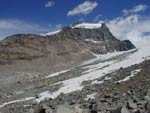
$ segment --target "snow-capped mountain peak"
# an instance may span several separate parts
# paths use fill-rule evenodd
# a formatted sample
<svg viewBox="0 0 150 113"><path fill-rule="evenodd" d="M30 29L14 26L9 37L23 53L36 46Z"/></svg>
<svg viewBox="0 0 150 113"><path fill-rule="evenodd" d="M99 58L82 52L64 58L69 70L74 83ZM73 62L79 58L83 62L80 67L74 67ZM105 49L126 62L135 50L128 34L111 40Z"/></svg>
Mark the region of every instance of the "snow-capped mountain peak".
<svg viewBox="0 0 150 113"><path fill-rule="evenodd" d="M78 22L76 23L71 25L70 27L73 28L78 28L91 29L97 29L101 27L102 27L103 24L101 23L90 23L82 22ZM44 36L47 36L56 34L60 32L61 30L60 28L59 30L53 31L43 34L40 35Z"/></svg>

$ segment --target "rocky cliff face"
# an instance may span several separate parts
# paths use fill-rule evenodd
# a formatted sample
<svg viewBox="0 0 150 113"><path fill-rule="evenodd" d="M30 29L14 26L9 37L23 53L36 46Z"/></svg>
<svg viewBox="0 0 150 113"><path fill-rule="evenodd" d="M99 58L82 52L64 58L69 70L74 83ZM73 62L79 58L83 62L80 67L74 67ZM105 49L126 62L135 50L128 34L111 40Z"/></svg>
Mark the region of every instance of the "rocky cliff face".
<svg viewBox="0 0 150 113"><path fill-rule="evenodd" d="M108 52L119 51L124 51L135 48L135 47L129 40L127 41L121 41L114 37L105 24L102 24L101 27L96 28L92 29L85 28L79 27L68 27L64 28L62 32L58 34L63 35L63 37L71 38L76 40L80 43L81 43L86 46L89 50L97 54L104 54Z"/></svg>
<svg viewBox="0 0 150 113"><path fill-rule="evenodd" d="M135 48L135 47L131 42L127 40L125 41L121 41L115 38L104 23L103 25L102 23L101 27L90 29L92 28L75 27L80 24L77 24L77 25L65 27L59 33L48 36L44 36L28 34L21 34L15 35L8 37L0 42L0 64L6 64L11 63L17 61L31 61L39 59L43 59L43 63L48 64L51 66L57 67L69 64L71 63L80 62L91 58L95 56L91 53L102 54L104 54L108 52L119 51L124 51Z"/></svg>

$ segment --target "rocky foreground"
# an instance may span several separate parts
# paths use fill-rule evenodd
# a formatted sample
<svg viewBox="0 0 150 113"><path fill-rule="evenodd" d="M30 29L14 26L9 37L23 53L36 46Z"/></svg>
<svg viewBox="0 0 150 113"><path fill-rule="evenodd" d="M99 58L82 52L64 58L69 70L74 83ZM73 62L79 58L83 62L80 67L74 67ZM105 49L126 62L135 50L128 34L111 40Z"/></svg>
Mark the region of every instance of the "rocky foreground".
<svg viewBox="0 0 150 113"><path fill-rule="evenodd" d="M108 75L110 77L112 77L112 79L104 80L104 83L100 84L96 84L89 86L87 85L82 91L70 93L71 94L64 95L63 93L57 98L53 100L54 99L48 99L42 102L38 105L33 105L32 107L26 106L29 110L28 113L150 113L150 65L150 61L146 61L142 63L141 64L132 66L124 69L122 68L116 72ZM130 80L126 81L119 82L119 80L126 76L130 76L128 75L132 70L136 70L137 69L141 69L141 71L134 77L130 78ZM100 79L104 79L106 78L102 78Z"/></svg>
<svg viewBox="0 0 150 113"><path fill-rule="evenodd" d="M123 68L120 69L116 72L112 73L107 76L112 77L112 79L104 80L104 83L100 84L95 84L90 86L86 86L82 91L78 92L74 92L66 95L62 94L57 98L53 100L52 99L46 100L38 105L33 105L32 107L28 107L30 108L28 112L31 113L150 113L150 65L150 61L146 61L142 63L137 65L134 65L128 68L123 69ZM130 80L126 81L119 82L119 80L126 76L130 76L128 75L132 70L136 70L137 69L141 69L141 71L134 77L130 78Z"/></svg>
<svg viewBox="0 0 150 113"><path fill-rule="evenodd" d="M135 59L136 57L136 53L140 50L132 50L132 51L114 54L108 54L108 56L101 57L97 59L92 61L86 62L81 65L66 71L49 75L42 75L39 77L34 77L29 79L17 81L14 83L8 84L9 88L1 86L1 102L2 102L0 111L3 113L149 113L150 111L150 66L150 62L149 57L141 57L141 63L138 63L125 68L124 66L116 70L111 72L107 72L110 67L115 69L115 66L121 66L121 63L129 59L132 54ZM83 77L84 79L79 86L83 86L80 91L76 85L74 80L77 80ZM57 97L56 94L63 88L62 92ZM23 90L25 92L14 93L19 90ZM106 69L106 73L102 71ZM105 76L101 76L102 72ZM72 84L70 87L70 79ZM68 85L65 83L69 81ZM135 62L134 58L132 63ZM90 75L89 79L88 73ZM112 60L114 63L112 64ZM98 71L98 73L94 72ZM26 89L30 87L30 89ZM75 86L73 90L73 86Z"/></svg>

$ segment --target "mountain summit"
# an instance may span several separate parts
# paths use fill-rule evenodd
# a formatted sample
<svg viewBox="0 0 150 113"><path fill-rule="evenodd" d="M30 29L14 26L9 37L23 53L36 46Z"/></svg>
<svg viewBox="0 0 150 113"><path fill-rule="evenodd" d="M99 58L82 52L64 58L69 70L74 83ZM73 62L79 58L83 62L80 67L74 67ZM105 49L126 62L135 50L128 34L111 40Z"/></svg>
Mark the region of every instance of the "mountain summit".
<svg viewBox="0 0 150 113"><path fill-rule="evenodd" d="M75 40L79 42L77 43L81 43L82 41L82 45L84 43L89 50L97 54L104 54L109 52L118 51L124 51L135 48L135 47L129 40L123 41L118 40L117 38L113 36L109 29L106 25L105 23L97 23L99 24L93 23L89 23L81 22L83 23L76 24L73 26L64 28L59 34L63 35L64 37L68 38L77 39ZM66 34L68 35L65 35Z"/></svg>

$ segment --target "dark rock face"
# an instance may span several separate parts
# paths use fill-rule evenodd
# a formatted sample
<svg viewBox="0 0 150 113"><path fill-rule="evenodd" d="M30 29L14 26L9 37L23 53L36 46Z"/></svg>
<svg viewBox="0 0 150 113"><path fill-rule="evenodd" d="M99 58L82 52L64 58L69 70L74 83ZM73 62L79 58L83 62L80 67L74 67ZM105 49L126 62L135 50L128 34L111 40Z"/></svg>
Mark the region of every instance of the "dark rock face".
<svg viewBox="0 0 150 113"><path fill-rule="evenodd" d="M47 64L47 62L52 66L56 65L61 67L61 66L76 62L80 62L91 58L94 57L92 53L92 52L98 54L104 54L108 52L119 51L124 51L135 48L135 47L129 40L123 41L121 41L115 38L104 23L100 28L94 29L74 28L70 27L66 27L60 32L56 34L48 36L44 36L28 34L21 34L15 35L8 37L0 42L0 64L2 64L11 63L15 61L22 60L31 61L37 59L42 59L42 57L46 62Z"/></svg>
<svg viewBox="0 0 150 113"><path fill-rule="evenodd" d="M130 48L135 48L135 47L129 40L120 41L122 42L121 45L120 51L121 50L122 51L132 49Z"/></svg>
<svg viewBox="0 0 150 113"><path fill-rule="evenodd" d="M86 48L93 52L97 54L104 54L108 52L120 51L124 51L135 48L135 47L129 40L121 41L114 37L105 24L101 24L103 25L99 28L93 29L77 28L65 27L61 32L56 35L59 35L61 37L70 38L76 40L80 45L84 45L85 47Z"/></svg>

